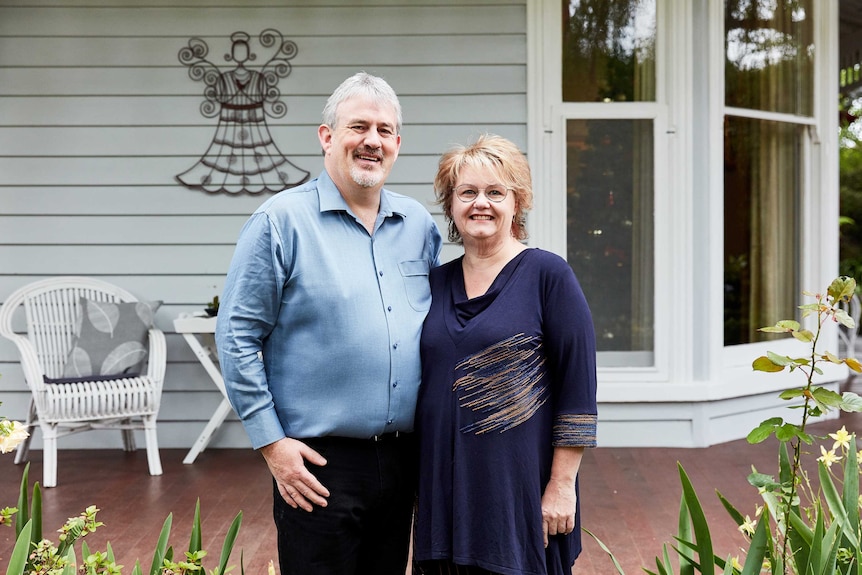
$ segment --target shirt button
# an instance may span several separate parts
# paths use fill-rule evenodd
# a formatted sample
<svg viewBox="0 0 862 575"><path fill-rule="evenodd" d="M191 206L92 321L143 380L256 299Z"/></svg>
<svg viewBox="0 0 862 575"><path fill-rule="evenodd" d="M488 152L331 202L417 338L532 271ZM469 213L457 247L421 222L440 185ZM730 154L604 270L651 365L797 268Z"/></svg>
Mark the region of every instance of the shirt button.
<svg viewBox="0 0 862 575"><path fill-rule="evenodd" d="M379 271L379 276L383 276L383 271L381 271L383 270Z"/></svg>
<svg viewBox="0 0 862 575"><path fill-rule="evenodd" d="M387 309L390 313L392 311L392 307L390 306L388 306Z"/></svg>
<svg viewBox="0 0 862 575"><path fill-rule="evenodd" d="M387 421L387 425L391 425L393 422L393 420L391 419Z"/></svg>
<svg viewBox="0 0 862 575"><path fill-rule="evenodd" d="M392 345L393 349L397 349L398 348L398 344L397 343Z"/></svg>
<svg viewBox="0 0 862 575"><path fill-rule="evenodd" d="M392 385L393 388L397 388L398 384L397 382L394 382Z"/></svg>

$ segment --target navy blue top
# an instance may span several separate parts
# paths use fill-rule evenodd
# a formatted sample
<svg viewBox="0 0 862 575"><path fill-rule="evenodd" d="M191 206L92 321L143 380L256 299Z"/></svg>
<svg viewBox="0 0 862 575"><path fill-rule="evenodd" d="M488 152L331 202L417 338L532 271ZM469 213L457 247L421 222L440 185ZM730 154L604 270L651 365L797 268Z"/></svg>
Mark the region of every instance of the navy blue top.
<svg viewBox="0 0 862 575"><path fill-rule="evenodd" d="M485 295L467 300L461 258L430 271L432 305L423 327L421 343L422 375L416 418L420 447L419 505L415 532L414 555L417 560L445 559L507 575L536 574L568 575L581 548L579 512L572 534L552 536L547 550L543 543L541 497L550 475L554 446L595 446L597 420L594 329L589 308L571 267L560 256L538 249L526 249L505 266Z"/></svg>
<svg viewBox="0 0 862 575"><path fill-rule="evenodd" d="M286 437L299 438L334 436L366 438L393 431L412 431L420 375L419 336L430 302L428 271L437 264L442 240L429 213L417 200L383 189L372 236L352 212L325 170L317 179L275 195L260 206L242 229L225 283L216 328L216 342L228 396L256 449Z"/></svg>

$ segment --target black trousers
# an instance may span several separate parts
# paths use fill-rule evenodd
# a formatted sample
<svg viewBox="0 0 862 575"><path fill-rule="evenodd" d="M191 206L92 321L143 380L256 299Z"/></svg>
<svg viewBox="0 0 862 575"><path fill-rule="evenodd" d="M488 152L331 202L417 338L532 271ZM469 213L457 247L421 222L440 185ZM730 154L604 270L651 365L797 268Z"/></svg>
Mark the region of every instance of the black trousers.
<svg viewBox="0 0 862 575"><path fill-rule="evenodd" d="M283 499L274 482L274 510L281 575L404 575L407 567L410 534L416 490L418 461L415 437L411 434L384 435L378 440L329 437L302 440L327 459L327 464L321 467L309 465L309 469L331 493L326 507L315 507L312 512L291 508Z"/></svg>

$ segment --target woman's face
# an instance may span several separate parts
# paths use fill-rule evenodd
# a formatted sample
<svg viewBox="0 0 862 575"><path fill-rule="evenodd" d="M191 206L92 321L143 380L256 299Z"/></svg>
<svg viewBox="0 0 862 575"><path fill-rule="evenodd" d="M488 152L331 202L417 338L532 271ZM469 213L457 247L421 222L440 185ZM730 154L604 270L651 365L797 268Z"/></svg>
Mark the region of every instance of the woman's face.
<svg viewBox="0 0 862 575"><path fill-rule="evenodd" d="M473 242L480 242L489 240L500 241L512 236L512 224L517 209L514 191L506 187L496 174L491 169L466 166L461 171L455 185L455 189L451 199L451 209L452 219L463 239L465 246Z"/></svg>

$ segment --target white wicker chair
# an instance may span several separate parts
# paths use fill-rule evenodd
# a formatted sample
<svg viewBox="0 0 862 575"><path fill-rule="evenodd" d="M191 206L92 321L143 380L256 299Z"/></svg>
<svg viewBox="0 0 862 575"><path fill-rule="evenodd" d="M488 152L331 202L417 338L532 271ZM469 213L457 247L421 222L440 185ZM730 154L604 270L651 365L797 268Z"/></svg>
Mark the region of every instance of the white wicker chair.
<svg viewBox="0 0 862 575"><path fill-rule="evenodd" d="M150 475L162 475L162 469L158 449L156 425L166 365L166 348L164 335L159 329L150 329L147 373L139 376L113 380L56 384L46 384L43 377L60 378L75 334L80 296L94 301L117 302L133 302L139 300L127 291L104 281L90 278L68 276L47 279L28 284L11 294L0 308L0 334L17 344L26 381L32 396L26 424L30 432L38 423L43 436L43 487L52 487L57 485L57 439L70 434L97 429L118 429L122 431L124 449L130 451L136 449L133 430L144 429ZM18 446L15 463L27 460L30 437ZM18 308L23 308L23 321L14 319ZM15 333L16 325L20 331L26 328L26 333Z"/></svg>

